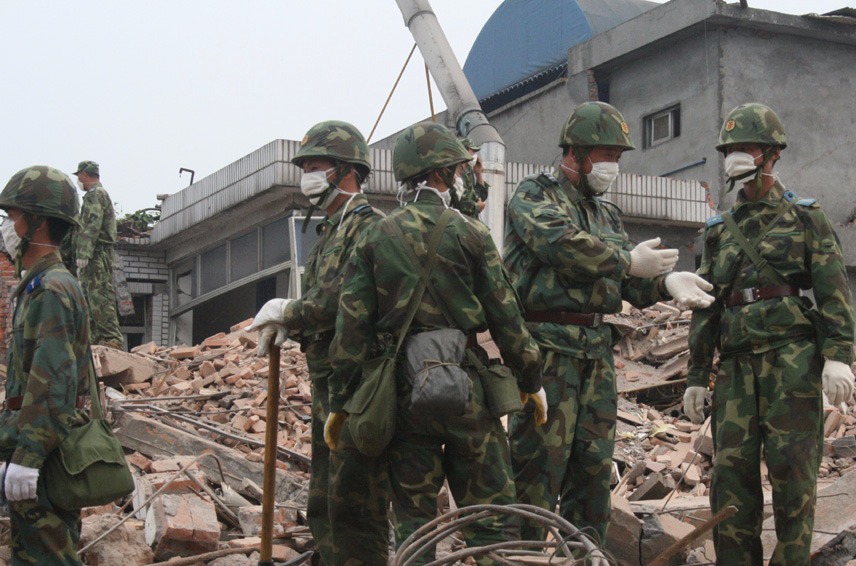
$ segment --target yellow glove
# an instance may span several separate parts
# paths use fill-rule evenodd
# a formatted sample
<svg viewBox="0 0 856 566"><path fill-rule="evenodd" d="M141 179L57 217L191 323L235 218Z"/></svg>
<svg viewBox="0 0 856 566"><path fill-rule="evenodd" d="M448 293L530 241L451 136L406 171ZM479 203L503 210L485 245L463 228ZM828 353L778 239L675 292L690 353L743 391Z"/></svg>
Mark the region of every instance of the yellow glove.
<svg viewBox="0 0 856 566"><path fill-rule="evenodd" d="M324 429L324 439L329 449L335 451L338 447L341 429L348 415L345 413L330 412L326 421Z"/></svg>
<svg viewBox="0 0 856 566"><path fill-rule="evenodd" d="M521 391L520 396L521 402L525 405L531 397L536 406L535 415L535 422L536 426L541 426L547 422L547 403L546 394L542 386L537 393L529 394Z"/></svg>

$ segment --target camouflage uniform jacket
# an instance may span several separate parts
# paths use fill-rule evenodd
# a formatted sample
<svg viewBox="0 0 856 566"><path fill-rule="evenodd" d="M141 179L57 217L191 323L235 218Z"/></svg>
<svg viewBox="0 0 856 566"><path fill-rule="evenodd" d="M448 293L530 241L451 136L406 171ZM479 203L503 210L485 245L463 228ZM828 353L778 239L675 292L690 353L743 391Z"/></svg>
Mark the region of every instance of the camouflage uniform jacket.
<svg viewBox="0 0 856 566"><path fill-rule="evenodd" d="M748 352L759 353L780 347L800 337L813 336L819 328L823 337L820 346L823 357L851 364L854 333L854 311L840 244L828 218L814 199L799 199L770 230L757 248L759 255L790 285L805 289L813 288L818 310L811 310L811 301L806 297L791 296L762 300L728 309L724 307L724 300L731 294L747 288L782 284L767 279L744 254L719 215L707 221L701 264L697 273L714 285L713 293L717 300L710 308L694 311L689 337L691 356L688 385L707 386L715 348L727 355ZM783 198L797 199L777 182L768 194L756 202L748 201L741 190L731 213L736 224L750 242L774 219Z"/></svg>
<svg viewBox="0 0 856 566"><path fill-rule="evenodd" d="M285 311L285 326L294 333L307 337L313 334L332 331L335 327L343 272L359 235L382 216L371 207L363 194L357 194L347 206L347 211L343 206L319 225L320 237L310 252L305 268L302 281L303 296L289 303Z"/></svg>
<svg viewBox="0 0 856 566"><path fill-rule="evenodd" d="M478 201L487 202L489 185L488 183L479 183L476 179L475 173L471 165L467 164L462 173L462 179L464 183L464 192L460 199L459 209L465 214L474 218L478 218L480 211L478 205Z"/></svg>
<svg viewBox="0 0 856 566"><path fill-rule="evenodd" d="M117 230L115 214L112 203L108 194L101 183L95 183L83 196L79 220L81 225L76 232L76 259L92 259L96 246L103 245L113 246L117 239Z"/></svg>
<svg viewBox="0 0 856 566"><path fill-rule="evenodd" d="M585 197L560 171L559 178L546 174L528 177L520 183L508 205L505 232L505 265L511 275L513 284L527 311L566 311L578 313L620 313L622 298L641 308L667 298L661 288L662 277L643 279L629 276L631 242L625 232L617 207L597 197ZM584 326L542 323L529 325L540 347L578 358L599 359L607 355L612 343L611 326L607 324L594 328Z"/></svg>
<svg viewBox="0 0 856 566"><path fill-rule="evenodd" d="M331 411L339 412L358 386L361 364L378 350L378 334L385 334L394 349L399 330L404 322L409 300L418 286L420 277L392 226L393 221L398 224L419 259L426 257L428 240L444 208L440 198L430 191L421 191L417 200L397 209L361 237L347 268L336 326L336 334L330 349L333 372L330 385ZM520 305L509 282L498 252L487 228L481 223L455 214L446 228L440 243L431 280L439 296L448 298L448 309L456 319L456 326L466 334L472 334L489 329L507 365L516 373L520 390L534 393L541 387L541 363L540 352L522 320ZM411 333L449 327L445 317L427 289L411 325Z"/></svg>
<svg viewBox="0 0 856 566"><path fill-rule="evenodd" d="M75 409L76 397L87 393L91 358L88 319L85 300L77 282L63 266L58 252L40 258L30 269L14 293L17 304L14 312L12 338L7 364L6 398L24 396L21 410L3 412L0 418L0 457L29 468L40 468L45 458L67 435L70 429L85 423L88 418L82 411Z"/></svg>

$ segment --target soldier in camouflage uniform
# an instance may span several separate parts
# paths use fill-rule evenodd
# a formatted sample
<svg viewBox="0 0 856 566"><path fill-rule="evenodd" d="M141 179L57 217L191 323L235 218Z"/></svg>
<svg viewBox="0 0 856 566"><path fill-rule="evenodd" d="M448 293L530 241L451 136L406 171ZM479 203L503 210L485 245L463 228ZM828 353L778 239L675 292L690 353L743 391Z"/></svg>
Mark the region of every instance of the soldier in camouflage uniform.
<svg viewBox="0 0 856 566"><path fill-rule="evenodd" d="M781 121L769 107L752 102L735 108L723 123L717 148L725 157L725 169L730 181L743 183L732 209L707 221L701 265L697 273L713 284L716 303L693 314L689 338L691 357L684 411L696 422L701 422L714 353L718 348L722 361L715 380L712 421L715 455L710 497L713 512L734 504L739 512L713 528L717 565L760 565L764 561L760 536L764 515L760 460L765 457L773 494L773 506L778 542L769 565L809 565L818 470L823 436L822 391L835 405L850 398L853 389L852 360L854 313L840 244L831 223L814 198L800 198L786 190L771 171L787 142ZM756 253L762 268L741 248L741 236ZM814 289L816 310L808 298L800 296L800 290ZM729 215L738 229L728 228Z"/></svg>
<svg viewBox="0 0 856 566"><path fill-rule="evenodd" d="M51 167L33 166L14 174L0 195L0 207L9 214L2 227L5 248L27 273L13 293L15 304L11 345L7 362L6 399L0 421L0 477L5 476L2 487L9 502L11 525L12 565L80 565L77 553L80 528L80 511L63 511L54 507L47 497L44 484L52 479L40 474L45 459L73 429L89 420L82 408L92 367L86 302L78 283L62 264L57 246L69 229L77 223L78 203L74 187L66 175Z"/></svg>
<svg viewBox="0 0 856 566"><path fill-rule="evenodd" d="M565 123L559 141L564 153L558 172L524 178L509 201L505 234L505 264L525 308L524 318L544 355L543 373L548 405L547 425L536 427L531 412L514 414L510 422L511 452L519 501L552 510L559 499L561 516L603 543L610 514L610 481L617 407L612 326L602 323L602 315L620 312L623 298L640 308L671 297L690 303L712 299L701 291L707 284L690 272L665 275L677 262L677 250L657 249L659 238L633 246L625 233L617 207L600 197L618 175L618 161L623 151L634 149L626 122L617 110L606 103L590 102L577 106ZM524 524L523 539L544 539L544 529Z"/></svg>
<svg viewBox="0 0 856 566"><path fill-rule="evenodd" d="M121 349L123 340L119 327L115 290L113 281L114 247L117 237L117 231L115 214L110 197L100 182L99 165L92 161L81 161L75 174L84 193L80 217L80 227L76 231L74 240L78 277L89 305L91 337L93 343Z"/></svg>
<svg viewBox="0 0 856 566"><path fill-rule="evenodd" d="M410 245L420 261L427 255L427 241L443 212L451 206L450 189L470 156L450 131L439 124L423 123L405 129L396 142L392 160L396 179L406 185L405 205L374 225L360 240L347 269L331 354L334 371L331 386L331 416L346 417L343 407L359 385L360 367L391 341L393 348L410 300L421 279L403 245ZM411 388L403 363L397 367L398 413L395 434L388 449L396 537L399 544L437 514L437 496L446 478L455 501L461 506L487 503L506 504L515 501L506 435L500 420L488 414L479 377L473 368L466 369L473 385L467 412L457 417L415 416L410 409ZM521 317L519 304L510 285L486 226L454 211L439 243L436 267L429 276L438 295L446 298L455 326L470 337L469 346L486 360L485 352L475 344L475 334L489 329L507 364L517 373L519 390L538 399L543 407L543 390L540 385L540 354ZM519 534L515 521L504 518L484 520L464 530L466 542L477 545L518 538ZM411 325L410 334L451 327L431 294L426 290ZM402 243L392 225L397 224L408 240ZM341 431L342 443L349 436L346 418ZM330 427L332 437L338 436L335 427Z"/></svg>
<svg viewBox="0 0 856 566"><path fill-rule="evenodd" d="M460 141L472 156L472 160L466 163L461 174L464 188L459 200L459 210L472 218L478 218L480 213L484 208L488 195L489 184L483 180L483 165L477 154L480 149L470 138L464 138Z"/></svg>
<svg viewBox="0 0 856 566"><path fill-rule="evenodd" d="M266 356L271 337L276 336L275 345L280 346L288 335L298 338L306 355L312 385L312 463L307 514L309 526L324 563L329 565L385 563L388 551L387 495L384 463L368 459L359 454L343 451L332 456L324 440L323 432L328 413L328 379L331 372L328 351L333 336L343 271L358 236L381 217L359 190L371 171L369 151L362 134L352 125L341 121L326 121L313 126L306 135L292 162L303 169L301 188L312 204L324 210L328 216L318 227L320 238L309 254L302 281L303 296L296 300L274 299L265 304L256 316L250 330L260 330L258 353ZM331 475L343 478L331 490ZM358 490L347 487L360 484Z"/></svg>

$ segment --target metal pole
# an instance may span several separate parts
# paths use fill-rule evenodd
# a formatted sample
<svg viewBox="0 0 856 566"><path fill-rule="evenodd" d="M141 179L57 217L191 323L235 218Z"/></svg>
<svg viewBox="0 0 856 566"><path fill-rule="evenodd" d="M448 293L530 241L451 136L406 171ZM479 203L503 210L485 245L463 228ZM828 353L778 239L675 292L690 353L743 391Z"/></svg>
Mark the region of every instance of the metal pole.
<svg viewBox="0 0 856 566"><path fill-rule="evenodd" d="M435 15L428 0L395 0L404 18L404 22L413 36L447 107L448 114L452 119L459 134L470 138L482 148L479 154L484 166L483 175L491 187L487 205L488 215L488 225L497 248L502 252L505 206L507 202L505 186L505 144L494 127L487 120L470 85L467 80Z"/></svg>
<svg viewBox="0 0 856 566"><path fill-rule="evenodd" d="M280 397L279 386L280 348L274 344L274 335L269 346L268 390L266 408L265 447L262 504L262 516L260 558L257 566L275 566L272 557L273 523L275 503L275 486L277 453L278 413Z"/></svg>

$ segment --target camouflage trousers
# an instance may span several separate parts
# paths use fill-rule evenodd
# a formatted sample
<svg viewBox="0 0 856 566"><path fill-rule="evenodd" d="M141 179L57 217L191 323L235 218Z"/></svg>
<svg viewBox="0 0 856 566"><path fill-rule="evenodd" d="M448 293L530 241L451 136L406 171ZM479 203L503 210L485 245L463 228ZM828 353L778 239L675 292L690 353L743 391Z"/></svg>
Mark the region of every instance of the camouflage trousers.
<svg viewBox="0 0 856 566"><path fill-rule="evenodd" d="M315 359L316 350L329 345L322 341L318 346L310 345L307 350L307 361L310 371L312 392L311 413L311 456L309 490L307 504L307 521L316 546L324 564L333 565L333 550L328 503L330 451L324 440L324 427L329 411L328 387L329 361Z"/></svg>
<svg viewBox="0 0 856 566"><path fill-rule="evenodd" d="M86 267L78 273L79 281L88 303L90 324L90 341L94 344L100 344L111 343L120 348L124 340L120 331L116 302L116 297L113 280L113 257L114 253L112 247L99 246L95 248L93 256Z"/></svg>
<svg viewBox="0 0 856 566"><path fill-rule="evenodd" d="M399 410L395 435L388 449L396 541L399 546L417 529L436 517L438 513L438 495L445 480L457 505L461 507L479 504L512 504L515 499L506 433L500 420L492 417L485 408L483 388L476 372L468 370L473 385L468 409L462 416L439 418L426 417L416 418L409 409L410 387L403 376L399 379ZM462 529L465 541L471 546L481 546L496 542L519 539L519 526L516 518L504 516L481 520ZM423 554L414 564L425 564L432 558Z"/></svg>
<svg viewBox="0 0 856 566"><path fill-rule="evenodd" d="M36 500L9 502L11 531L12 566L30 565L47 566L76 566L82 564L77 552L80 533L80 511L62 511L53 507L46 495L43 476L39 476Z"/></svg>
<svg viewBox="0 0 856 566"><path fill-rule="evenodd" d="M347 420L341 430L339 448L331 453L330 467L329 510L332 533L334 560L331 566L387 566L389 553L389 479L387 471L387 460L385 454L373 459L363 454L355 447Z"/></svg>
<svg viewBox="0 0 856 566"><path fill-rule="evenodd" d="M562 517L600 543L606 540L606 532L610 517L610 486L617 408L615 374L612 355L597 360L579 359L548 350L542 350L544 357L542 381L548 401L548 421L538 428L534 423L534 404L530 401L525 412L512 415L509 428L513 469L518 502L554 510L558 499ZM521 530L523 540L545 540L545 528L524 524Z"/></svg>
<svg viewBox="0 0 856 566"><path fill-rule="evenodd" d="M740 355L724 358L715 382L713 432L715 454L710 497L713 513L734 504L739 512L713 529L717 564L732 566L764 564L760 537L764 515L760 466L762 453L766 460L773 496L773 511L778 542L769 563L773 566L809 564L816 495L816 482L821 453L823 420L822 416L821 359L812 339L803 339L763 353Z"/></svg>

